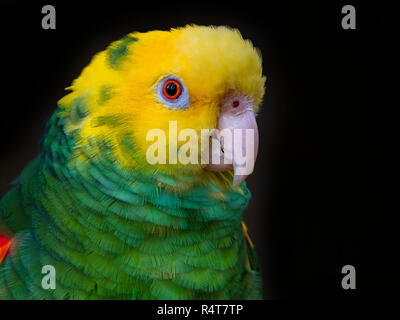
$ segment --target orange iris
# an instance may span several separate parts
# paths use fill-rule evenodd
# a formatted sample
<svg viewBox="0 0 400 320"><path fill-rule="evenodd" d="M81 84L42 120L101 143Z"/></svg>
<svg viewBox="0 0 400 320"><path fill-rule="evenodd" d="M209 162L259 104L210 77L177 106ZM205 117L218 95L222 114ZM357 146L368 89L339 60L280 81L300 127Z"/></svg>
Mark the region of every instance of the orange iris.
<svg viewBox="0 0 400 320"><path fill-rule="evenodd" d="M163 87L163 94L169 99L175 99L179 97L181 93L182 90L181 85L178 81L171 79L166 81Z"/></svg>

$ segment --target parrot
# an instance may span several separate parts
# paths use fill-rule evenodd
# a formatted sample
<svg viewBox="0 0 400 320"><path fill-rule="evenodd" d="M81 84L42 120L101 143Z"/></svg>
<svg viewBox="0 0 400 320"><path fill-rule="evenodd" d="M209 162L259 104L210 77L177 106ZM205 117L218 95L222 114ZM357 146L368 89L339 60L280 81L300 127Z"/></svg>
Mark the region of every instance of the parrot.
<svg viewBox="0 0 400 320"><path fill-rule="evenodd" d="M187 140L181 132L187 128L199 134L203 130L219 130L252 129L255 157L258 151L258 131L256 118L263 100L266 78L263 74L261 53L250 40L244 39L239 30L228 26L203 26L194 24L169 29L129 33L96 54L70 86L47 121L37 156L26 165L7 193L0 199L0 299L65 300L258 300L262 299L262 274L256 250L243 219L243 214L252 196L244 181L250 173L239 174L237 163L218 163L203 161L177 161L177 154L182 158L196 146L200 152L193 157L199 159L214 140L220 141L220 156L230 148L228 141L217 134L202 143L200 138ZM177 129L178 139L148 135L153 130L165 132L167 136ZM166 154L166 163L148 161L153 150L153 159ZM157 137L158 150L152 149Z"/></svg>

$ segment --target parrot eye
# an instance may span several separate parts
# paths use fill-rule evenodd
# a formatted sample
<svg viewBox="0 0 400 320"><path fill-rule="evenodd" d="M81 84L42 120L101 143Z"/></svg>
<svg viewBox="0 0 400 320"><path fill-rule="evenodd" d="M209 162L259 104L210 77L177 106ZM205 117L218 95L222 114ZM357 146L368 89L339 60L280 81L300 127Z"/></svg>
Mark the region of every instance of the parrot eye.
<svg viewBox="0 0 400 320"><path fill-rule="evenodd" d="M156 92L159 100L162 104L166 105L169 109L178 110L186 110L190 105L190 100L186 88L181 80L174 76L171 75L164 78L158 83Z"/></svg>
<svg viewBox="0 0 400 320"><path fill-rule="evenodd" d="M169 99L177 99L181 93L181 86L179 82L175 80L171 79L165 82L163 88L163 95Z"/></svg>

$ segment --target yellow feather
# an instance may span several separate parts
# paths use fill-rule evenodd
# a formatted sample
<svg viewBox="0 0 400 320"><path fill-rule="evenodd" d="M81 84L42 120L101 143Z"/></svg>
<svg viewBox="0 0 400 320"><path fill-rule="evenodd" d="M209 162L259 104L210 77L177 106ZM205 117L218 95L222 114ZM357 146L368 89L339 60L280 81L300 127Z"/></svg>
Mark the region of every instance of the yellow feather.
<svg viewBox="0 0 400 320"><path fill-rule="evenodd" d="M130 134L143 155L152 142L146 142L146 134L151 129L158 128L163 130L168 134L169 121L177 121L178 131L185 128L195 129L200 135L200 129L208 129L215 128L218 119L220 102L227 93L234 92L244 94L253 100L255 112L257 112L264 94L265 78L262 74L262 61L260 53L255 49L249 40L244 40L238 30L222 27L187 26L169 31L153 31L145 33L133 33L129 35L138 39L128 45L127 51L118 68L111 68L107 51L98 53L69 88L72 92L60 100L59 104L65 107L67 115L74 99L83 96L87 97L89 115L80 123L67 122L67 130L80 129L80 144L87 143L91 137L106 139L114 146L115 156L123 166L133 166L132 158L125 154L121 147L120 138L121 134ZM158 80L169 74L179 77L187 87L191 102L190 107L186 110L170 110L157 100L155 90ZM116 127L96 125L96 119L106 116L120 117L124 121ZM103 104L99 103L99 96L104 85L111 90L111 98ZM182 170L182 165L170 166L160 165L157 169L167 171ZM183 169L199 173L203 171L200 165L190 165ZM117 47L120 42L111 43L111 48ZM177 144L182 145L184 141Z"/></svg>

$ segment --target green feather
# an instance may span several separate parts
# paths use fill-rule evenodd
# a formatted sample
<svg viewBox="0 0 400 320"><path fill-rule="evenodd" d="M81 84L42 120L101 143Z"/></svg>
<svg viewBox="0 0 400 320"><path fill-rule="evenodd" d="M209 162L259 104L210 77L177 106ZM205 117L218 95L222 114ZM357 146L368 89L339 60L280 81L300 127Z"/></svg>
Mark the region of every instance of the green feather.
<svg viewBox="0 0 400 320"><path fill-rule="evenodd" d="M241 224L242 214L250 199L251 195L243 182L240 187L242 191L232 190L211 182L201 184L191 177L188 181L191 187L179 192L174 189L178 183L173 177L157 172L135 168L128 169L120 166L113 156L112 147L106 140L92 139L78 149L87 160L75 157L74 152L79 144L79 130L67 133L64 126L66 117L77 122L87 116L86 98L82 97L72 101L71 115L66 115L63 107L59 108L47 123L47 134L42 141L39 156L25 168L13 187L0 201L0 232L13 237L15 247L0 267L0 298L5 299L236 299L261 299L261 285L259 269L254 249L248 245L242 231ZM57 269L56 290L44 290L41 285L43 277L41 270L44 265L52 265ZM122 134L119 138L124 150L134 157L142 157L137 154L135 144L130 135ZM110 58L116 65L125 51L123 44L109 52ZM96 118L101 125L118 126L120 119L108 118ZM250 271L246 266L247 255L250 262ZM216 198L214 194L224 194L223 198ZM165 183L171 188L162 188Z"/></svg>

